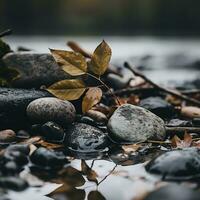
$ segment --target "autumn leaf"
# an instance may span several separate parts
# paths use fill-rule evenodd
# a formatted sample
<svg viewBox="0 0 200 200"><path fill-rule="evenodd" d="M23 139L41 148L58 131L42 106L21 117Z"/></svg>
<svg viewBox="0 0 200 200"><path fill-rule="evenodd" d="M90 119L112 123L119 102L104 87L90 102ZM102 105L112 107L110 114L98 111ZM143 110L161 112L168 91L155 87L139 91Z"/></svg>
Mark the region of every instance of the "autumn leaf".
<svg viewBox="0 0 200 200"><path fill-rule="evenodd" d="M73 76L77 76L85 74L87 71L87 63L85 57L81 54L77 52L67 51L62 50L58 50L50 49L51 53L53 56L58 65L61 66L64 71L69 74Z"/></svg>
<svg viewBox="0 0 200 200"><path fill-rule="evenodd" d="M101 75L105 73L106 69L107 69L111 58L111 53L112 55L111 49L105 41L103 41L95 50L92 56L90 64L90 70L95 74L100 76Z"/></svg>
<svg viewBox="0 0 200 200"><path fill-rule="evenodd" d="M96 87L91 87L93 88L89 88L89 89L86 93L83 99L82 104L82 112L85 113L89 110L101 100L102 94L102 90L100 88Z"/></svg>
<svg viewBox="0 0 200 200"><path fill-rule="evenodd" d="M46 90L55 96L61 99L66 100L74 100L79 99L82 94L83 94L86 89L85 85L82 80L76 79L73 79L69 80L63 80L53 84Z"/></svg>
<svg viewBox="0 0 200 200"><path fill-rule="evenodd" d="M97 173L88 166L85 160L81 160L81 170L84 175L86 175L87 179L90 181L94 182L98 184L97 175L98 177Z"/></svg>
<svg viewBox="0 0 200 200"><path fill-rule="evenodd" d="M184 148L191 147L192 143L192 136L186 132L185 131L184 138L182 141L178 136L175 135L172 139L171 142L172 140L172 147L177 148Z"/></svg>
<svg viewBox="0 0 200 200"><path fill-rule="evenodd" d="M129 154L130 153L136 152L141 146L141 144L133 144L129 145L122 145L122 149L123 149L125 153Z"/></svg>

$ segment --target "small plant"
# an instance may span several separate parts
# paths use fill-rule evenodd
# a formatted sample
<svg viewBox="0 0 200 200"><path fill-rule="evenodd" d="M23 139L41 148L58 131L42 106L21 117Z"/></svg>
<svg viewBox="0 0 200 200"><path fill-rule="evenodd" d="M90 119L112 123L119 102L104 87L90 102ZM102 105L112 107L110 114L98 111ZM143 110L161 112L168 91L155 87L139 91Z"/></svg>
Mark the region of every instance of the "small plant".
<svg viewBox="0 0 200 200"><path fill-rule="evenodd" d="M82 112L85 113L100 101L102 96L102 91L100 87L104 87L114 95L108 86L101 80L101 76L104 74L108 67L111 57L111 49L108 44L103 40L95 50L88 60L85 58L83 53L72 51L50 49L52 55L59 66L67 73L73 77L77 77L73 79L68 79L57 82L50 86L47 90L55 96L61 99L66 100L76 100L80 98L84 94L82 105ZM79 78L86 75L98 81L99 85L95 86L95 87L87 85L84 81ZM114 96L116 101L118 101L117 97Z"/></svg>

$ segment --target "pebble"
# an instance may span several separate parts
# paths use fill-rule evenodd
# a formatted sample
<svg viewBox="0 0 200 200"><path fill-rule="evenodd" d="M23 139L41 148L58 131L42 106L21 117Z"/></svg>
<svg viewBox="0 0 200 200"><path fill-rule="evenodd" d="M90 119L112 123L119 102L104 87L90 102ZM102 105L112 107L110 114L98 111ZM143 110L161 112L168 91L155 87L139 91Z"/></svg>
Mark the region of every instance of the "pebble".
<svg viewBox="0 0 200 200"><path fill-rule="evenodd" d="M200 118L200 108L192 106L185 106L181 108L181 114L183 117L192 118Z"/></svg>
<svg viewBox="0 0 200 200"><path fill-rule="evenodd" d="M11 143L16 141L16 134L13 130L9 129L5 130L0 131L0 143L5 143L3 144L7 143Z"/></svg>
<svg viewBox="0 0 200 200"><path fill-rule="evenodd" d="M94 121L98 123L102 123L105 124L108 120L108 119L105 114L104 114L101 112L94 110L90 110L85 114L88 116L94 120Z"/></svg>
<svg viewBox="0 0 200 200"><path fill-rule="evenodd" d="M167 126L174 127L191 127L192 126L192 122L190 121L178 119L173 119L171 120L170 120L168 124L167 125Z"/></svg>
<svg viewBox="0 0 200 200"><path fill-rule="evenodd" d="M76 112L75 108L72 103L71 103L68 101L61 100L57 98L51 97L47 97L45 98L41 98L33 101L28 105L27 110L27 115L32 123L44 123L49 121L53 121L61 125L66 126L70 124L74 121Z"/></svg>
<svg viewBox="0 0 200 200"><path fill-rule="evenodd" d="M108 145L109 141L108 138L105 133L104 133L99 129L90 125L82 123L75 123L75 124L68 128L66 132L67 132L66 139L65 137L65 142L66 146L70 147L72 150L88 152L104 150Z"/></svg>
<svg viewBox="0 0 200 200"><path fill-rule="evenodd" d="M109 120L108 123L108 128L110 135L110 137L114 140L118 142L129 143L137 142L141 142L145 141L149 139L158 140L163 140L165 137L165 127L164 122L162 119L151 112L141 107L132 105L130 104L125 104L121 106L120 106L113 114Z"/></svg>
<svg viewBox="0 0 200 200"><path fill-rule="evenodd" d="M175 150L168 152L165 153L159 156L148 163L145 167L146 171L153 174L161 175L163 180L178 180L176 181L183 180L187 180L198 179L200 176L200 150L197 148L185 148L187 149L179 150Z"/></svg>

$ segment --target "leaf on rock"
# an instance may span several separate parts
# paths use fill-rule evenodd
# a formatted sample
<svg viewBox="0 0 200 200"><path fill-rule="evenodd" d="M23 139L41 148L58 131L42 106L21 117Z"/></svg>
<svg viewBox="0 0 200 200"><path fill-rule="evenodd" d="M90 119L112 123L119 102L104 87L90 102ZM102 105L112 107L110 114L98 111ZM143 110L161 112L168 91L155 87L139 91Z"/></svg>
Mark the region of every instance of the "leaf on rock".
<svg viewBox="0 0 200 200"><path fill-rule="evenodd" d="M69 80L63 80L53 84L46 90L55 96L61 99L66 100L74 100L79 99L82 94L83 94L86 89L84 82L78 79L73 79Z"/></svg>
<svg viewBox="0 0 200 200"><path fill-rule="evenodd" d="M55 60L58 64L64 71L72 76L77 76L85 74L87 71L87 63L85 57L81 54L77 52L67 51L62 50L58 50L50 49L51 53L53 56Z"/></svg>
<svg viewBox="0 0 200 200"><path fill-rule="evenodd" d="M112 55L111 49L108 44L104 41L95 49L95 50L92 56L90 64L90 70L95 74L100 76L100 75L104 74L107 69L111 58L111 53Z"/></svg>
<svg viewBox="0 0 200 200"><path fill-rule="evenodd" d="M100 102L102 95L102 90L100 88L96 87L91 87L93 88L89 88L89 89L86 93L83 99L82 104L82 112L85 113L89 110L95 105Z"/></svg>
<svg viewBox="0 0 200 200"><path fill-rule="evenodd" d="M133 144L129 145L122 145L122 149L123 149L125 153L129 154L130 153L136 152L141 146L141 144Z"/></svg>
<svg viewBox="0 0 200 200"><path fill-rule="evenodd" d="M98 191L91 191L88 195L88 200L106 200L106 198Z"/></svg>
<svg viewBox="0 0 200 200"><path fill-rule="evenodd" d="M88 166L85 160L81 160L81 170L84 175L86 175L86 176L88 180L96 183L97 184L98 184L97 175L98 177L97 173Z"/></svg>

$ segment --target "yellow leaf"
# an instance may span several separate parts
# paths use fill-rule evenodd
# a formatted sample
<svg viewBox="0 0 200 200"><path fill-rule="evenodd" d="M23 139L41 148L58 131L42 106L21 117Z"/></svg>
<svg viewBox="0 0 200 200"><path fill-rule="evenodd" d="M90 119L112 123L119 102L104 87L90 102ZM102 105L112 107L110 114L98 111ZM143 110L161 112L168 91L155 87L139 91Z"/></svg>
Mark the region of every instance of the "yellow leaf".
<svg viewBox="0 0 200 200"><path fill-rule="evenodd" d="M89 89L85 95L82 102L82 112L85 113L89 110L101 100L102 95L102 91L101 89L96 87L93 87Z"/></svg>
<svg viewBox="0 0 200 200"><path fill-rule="evenodd" d="M100 76L101 75L105 73L106 69L107 69L111 58L111 53L112 55L111 49L105 41L103 41L95 50L92 56L90 64L90 70L95 74Z"/></svg>
<svg viewBox="0 0 200 200"><path fill-rule="evenodd" d="M50 49L51 53L53 56L58 65L67 73L73 76L77 76L85 74L87 71L87 63L85 58L82 54L75 52L70 51L58 50Z"/></svg>
<svg viewBox="0 0 200 200"><path fill-rule="evenodd" d="M46 90L55 96L61 99L66 100L75 100L80 98L80 97L84 92L86 88L84 82L78 79L73 79L69 80L63 80L53 84Z"/></svg>

